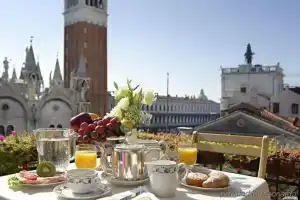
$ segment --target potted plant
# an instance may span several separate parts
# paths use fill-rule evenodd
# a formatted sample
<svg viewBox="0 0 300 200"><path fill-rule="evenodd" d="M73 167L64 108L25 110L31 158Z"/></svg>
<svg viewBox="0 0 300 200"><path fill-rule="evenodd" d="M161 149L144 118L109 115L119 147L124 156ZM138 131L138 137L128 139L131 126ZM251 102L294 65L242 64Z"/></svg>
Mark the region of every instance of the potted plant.
<svg viewBox="0 0 300 200"><path fill-rule="evenodd" d="M289 177L293 177L297 176L298 173L299 175L299 170L297 167L297 162L300 162L298 158L299 154L299 149L294 149L282 148L269 157L267 164L267 172L271 174L280 176Z"/></svg>

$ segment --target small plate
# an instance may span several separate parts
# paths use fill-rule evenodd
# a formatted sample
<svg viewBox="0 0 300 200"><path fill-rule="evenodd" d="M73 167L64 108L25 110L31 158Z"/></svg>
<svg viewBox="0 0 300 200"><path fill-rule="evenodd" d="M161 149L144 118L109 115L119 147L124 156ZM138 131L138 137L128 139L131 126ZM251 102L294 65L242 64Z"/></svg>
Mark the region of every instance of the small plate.
<svg viewBox="0 0 300 200"><path fill-rule="evenodd" d="M16 176L19 180L21 182L22 186L29 187L45 187L56 186L58 185L66 182L66 178L65 180L58 181L56 182L44 183L25 183L21 181L25 178L22 178L19 173L17 173Z"/></svg>
<svg viewBox="0 0 300 200"><path fill-rule="evenodd" d="M147 178L143 180L130 181L126 180L121 180L111 177L108 175L104 173L102 173L101 176L103 178L109 182L110 183L117 186L121 186L125 187L130 186L136 186L143 185L149 181L149 178Z"/></svg>
<svg viewBox="0 0 300 200"><path fill-rule="evenodd" d="M59 182L45 184L34 184L22 183L22 186L29 187L45 187L56 186L60 184L64 183L67 181L63 181Z"/></svg>
<svg viewBox="0 0 300 200"><path fill-rule="evenodd" d="M183 180L182 182L181 180L181 185L182 185L189 188L203 191L224 191L229 189L230 187L230 185L226 187L220 188L207 188L194 186L186 184L185 180Z"/></svg>
<svg viewBox="0 0 300 200"><path fill-rule="evenodd" d="M103 197L107 195L111 192L111 190L108 186L101 184L99 188L98 188L92 192L84 194L76 194L71 191L67 186L67 184L62 184L60 185L55 187L53 191L58 197L61 197L69 199L78 200L85 200L98 198Z"/></svg>

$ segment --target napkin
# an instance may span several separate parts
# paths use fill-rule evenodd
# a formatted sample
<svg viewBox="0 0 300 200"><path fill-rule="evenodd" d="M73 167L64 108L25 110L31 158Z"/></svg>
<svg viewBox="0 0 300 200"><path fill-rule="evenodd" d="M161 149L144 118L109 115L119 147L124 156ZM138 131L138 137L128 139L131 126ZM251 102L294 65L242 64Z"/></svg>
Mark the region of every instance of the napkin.
<svg viewBox="0 0 300 200"><path fill-rule="evenodd" d="M146 187L144 185L143 187L139 187L132 190L119 193L111 196L112 197L107 197L99 199L100 200L159 200L154 194L150 193Z"/></svg>

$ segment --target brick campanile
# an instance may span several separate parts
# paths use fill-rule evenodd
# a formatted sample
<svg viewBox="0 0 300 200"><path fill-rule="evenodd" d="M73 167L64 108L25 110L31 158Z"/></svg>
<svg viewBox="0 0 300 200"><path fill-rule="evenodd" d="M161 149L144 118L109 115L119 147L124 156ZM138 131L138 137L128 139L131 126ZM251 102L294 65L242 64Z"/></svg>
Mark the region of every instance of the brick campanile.
<svg viewBox="0 0 300 200"><path fill-rule="evenodd" d="M107 105L108 98L107 87L107 20L108 16L107 11L107 0L64 0L65 9L64 10L64 20L65 24L64 31L64 73L65 87L70 88L70 76L71 72L77 69L79 64L80 55L83 54L85 58L87 73L91 80L91 87L89 91L89 99L91 103L91 111L102 115L106 114L108 106Z"/></svg>

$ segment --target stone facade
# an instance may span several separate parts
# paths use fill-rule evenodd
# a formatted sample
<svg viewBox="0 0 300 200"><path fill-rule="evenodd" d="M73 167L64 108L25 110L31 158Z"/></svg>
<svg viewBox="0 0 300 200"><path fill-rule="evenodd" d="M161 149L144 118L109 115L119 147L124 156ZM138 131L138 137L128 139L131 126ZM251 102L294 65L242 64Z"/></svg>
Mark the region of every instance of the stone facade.
<svg viewBox="0 0 300 200"><path fill-rule="evenodd" d="M54 68L54 74L50 73L49 80L49 86L44 89L44 80L40 68L40 63L35 61L35 56L32 44L26 49L25 61L20 73L20 77L18 79L14 68L12 76L8 75L9 66L9 62L6 57L3 63L3 71L2 76L0 79L0 135L8 135L13 130L20 132L26 131L30 132L37 128L62 127L69 128L69 119L74 115L80 112L89 111L90 103L85 97L90 85L90 78L87 76L84 59L83 55L79 56L80 63L71 75L70 84L70 88L64 88L64 84L58 60L57 59Z"/></svg>
<svg viewBox="0 0 300 200"><path fill-rule="evenodd" d="M225 110L240 102L247 103L259 108L265 109L283 117L295 117L300 116L300 88L291 88L284 84L284 71L279 62L278 64L269 66L257 65L250 63L240 65L237 67L225 68L221 67L221 110Z"/></svg>

